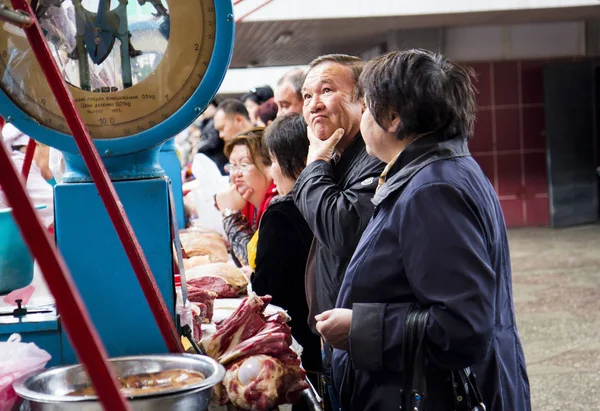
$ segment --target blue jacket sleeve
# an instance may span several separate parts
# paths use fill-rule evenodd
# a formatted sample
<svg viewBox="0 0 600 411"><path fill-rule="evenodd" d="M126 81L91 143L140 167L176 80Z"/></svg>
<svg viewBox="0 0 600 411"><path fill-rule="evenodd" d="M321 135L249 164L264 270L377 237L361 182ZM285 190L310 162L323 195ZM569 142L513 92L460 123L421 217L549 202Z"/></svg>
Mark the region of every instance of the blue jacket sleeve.
<svg viewBox="0 0 600 411"><path fill-rule="evenodd" d="M406 202L402 202L399 225L400 250L408 280L417 300L422 307L429 307L430 316L425 341L427 358L438 366L449 370L473 365L487 353L495 321L496 274L490 265L487 235L480 214L470 199L457 189L446 184L429 184L418 189ZM370 335L369 357L379 360L382 369L402 370L402 344L404 337L404 327L408 304L354 304L353 309L353 322L350 335L351 357L356 368L374 369L364 354L364 341L359 341ZM352 347L363 346L355 356ZM375 310L379 312L379 320L373 321ZM365 321L370 315L371 321Z"/></svg>
<svg viewBox="0 0 600 411"><path fill-rule="evenodd" d="M379 175L382 168L381 163L374 161L370 162L359 178L344 189L337 184L334 177L334 169L330 163L323 161L315 161L306 167L302 172L296 182L292 192L295 203L320 243L324 245L331 253L340 257L351 257L361 236L372 215L373 207L371 200L375 192Z"/></svg>

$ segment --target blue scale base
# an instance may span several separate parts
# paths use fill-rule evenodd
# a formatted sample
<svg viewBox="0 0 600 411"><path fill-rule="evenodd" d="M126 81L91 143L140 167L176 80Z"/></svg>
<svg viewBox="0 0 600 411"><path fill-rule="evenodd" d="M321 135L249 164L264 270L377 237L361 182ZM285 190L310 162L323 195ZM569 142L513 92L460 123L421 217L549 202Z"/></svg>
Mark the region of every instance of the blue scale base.
<svg viewBox="0 0 600 411"><path fill-rule="evenodd" d="M96 189L93 183L58 184L55 188L55 221L57 244L64 258L85 305L110 357L167 352L167 348L124 250ZM175 319L175 293L173 277L170 213L168 194L169 180L164 178L113 182L114 185L149 264L172 318ZM61 333L62 355L62 364L69 364L78 362L64 328Z"/></svg>
<svg viewBox="0 0 600 411"><path fill-rule="evenodd" d="M184 229L185 225L184 204L183 200L181 167L174 143L174 139L169 140L162 146L159 157L160 165L164 170L166 174L171 180L177 219L179 229Z"/></svg>

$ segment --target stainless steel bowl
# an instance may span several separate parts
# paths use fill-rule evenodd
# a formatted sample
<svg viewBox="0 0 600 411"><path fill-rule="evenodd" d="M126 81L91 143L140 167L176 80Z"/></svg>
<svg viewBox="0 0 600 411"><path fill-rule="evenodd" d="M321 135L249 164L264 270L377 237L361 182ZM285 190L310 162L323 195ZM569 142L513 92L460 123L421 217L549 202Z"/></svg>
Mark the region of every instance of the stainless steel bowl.
<svg viewBox="0 0 600 411"><path fill-rule="evenodd" d="M110 360L117 375L121 377L177 369L182 369L200 372L207 378L201 382L177 389L167 390L156 393L128 396L132 410L190 410L207 411L210 400L212 387L223 380L225 373L225 368L212 359L206 356L186 354L165 354L122 357L115 358ZM18 380L13 386L17 394L28 402L31 410L50 411L102 411L103 407L96 396L68 396L67 394L89 386L91 382L87 373L82 365L74 365L52 368L35 375Z"/></svg>

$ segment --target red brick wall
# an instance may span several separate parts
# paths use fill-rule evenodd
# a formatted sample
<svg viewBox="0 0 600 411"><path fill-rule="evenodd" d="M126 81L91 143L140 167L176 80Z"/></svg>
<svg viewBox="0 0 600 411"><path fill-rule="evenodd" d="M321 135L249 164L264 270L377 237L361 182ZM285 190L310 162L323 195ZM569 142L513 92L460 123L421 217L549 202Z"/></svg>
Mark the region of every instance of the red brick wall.
<svg viewBox="0 0 600 411"><path fill-rule="evenodd" d="M542 68L544 61L538 60L532 61L510 61L466 63L476 71L478 78L477 86L479 93L477 97L478 111L474 137L470 143L470 150L494 186L504 212L506 223L508 227L539 226L547 226L549 222L549 210L544 123L543 89Z"/></svg>

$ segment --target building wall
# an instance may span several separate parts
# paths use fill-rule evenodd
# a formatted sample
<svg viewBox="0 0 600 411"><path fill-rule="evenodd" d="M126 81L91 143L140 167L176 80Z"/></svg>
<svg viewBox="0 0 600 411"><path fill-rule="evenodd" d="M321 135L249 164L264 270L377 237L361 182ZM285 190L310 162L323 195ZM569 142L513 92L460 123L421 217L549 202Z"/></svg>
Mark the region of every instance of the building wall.
<svg viewBox="0 0 600 411"><path fill-rule="evenodd" d="M399 15L406 16L435 15L451 13L464 13L536 9L570 7L593 6L597 5L597 0L476 0L461 0L447 1L439 0L417 1L382 0L371 1L357 0L301 0L275 0L248 17L248 21L290 20L340 18L383 16L394 16ZM235 7L236 16L241 16L260 5L265 0L245 0Z"/></svg>
<svg viewBox="0 0 600 411"><path fill-rule="evenodd" d="M585 24L581 22L557 22L559 23L472 27L458 27L442 29L399 31L388 36L388 48L423 47L441 51L447 56L457 61L464 62L475 70L478 78L478 113L474 137L469 146L473 155L494 186L504 212L507 225L513 227L549 225L549 208L546 160L545 124L543 97L543 64L554 59L585 55Z"/></svg>
<svg viewBox="0 0 600 411"><path fill-rule="evenodd" d="M251 88L266 85L270 85L274 90L278 81L287 71L297 68L303 68L306 66L280 66L278 67L244 68L245 69L229 69L226 74L222 84L219 90L219 94L240 94L247 93Z"/></svg>
<svg viewBox="0 0 600 411"><path fill-rule="evenodd" d="M507 225L511 227L530 226L548 226L549 219L548 186L547 182L542 71L544 60L514 60L504 61L470 63L478 78L477 87L479 91L477 96L478 110L474 137L469 144L472 154L492 183L498 195L505 217Z"/></svg>
<svg viewBox="0 0 600 411"><path fill-rule="evenodd" d="M552 58L566 56L577 56L585 54L585 22L555 22L553 23L521 24L517 25L468 27L456 27L444 29L442 49L445 55L455 60L462 61L478 61L509 59L523 59Z"/></svg>

